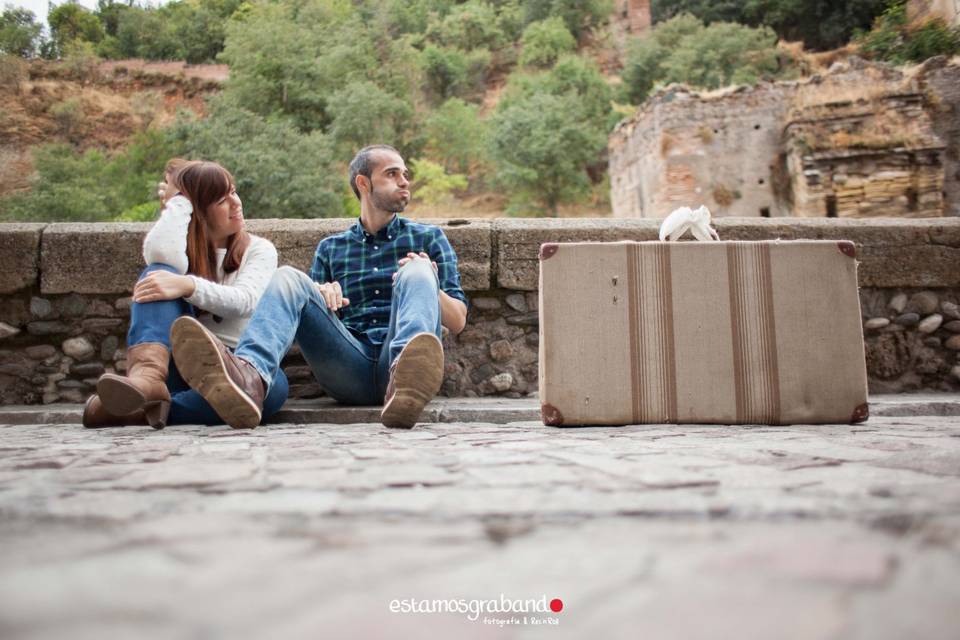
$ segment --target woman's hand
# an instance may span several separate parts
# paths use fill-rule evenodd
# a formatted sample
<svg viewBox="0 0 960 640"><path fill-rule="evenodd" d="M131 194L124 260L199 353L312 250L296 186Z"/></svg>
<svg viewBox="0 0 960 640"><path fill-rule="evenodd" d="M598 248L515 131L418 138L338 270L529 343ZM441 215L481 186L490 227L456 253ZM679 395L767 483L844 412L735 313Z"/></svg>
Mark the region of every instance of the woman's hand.
<svg viewBox="0 0 960 640"><path fill-rule="evenodd" d="M317 283L316 286L318 290L329 310L336 311L343 307L347 306L350 302L348 298L344 297L339 282L334 281L330 283Z"/></svg>
<svg viewBox="0 0 960 640"><path fill-rule="evenodd" d="M195 290L195 282L188 276L175 274L165 271L153 271L135 284L133 295L133 302L144 303L189 297Z"/></svg>

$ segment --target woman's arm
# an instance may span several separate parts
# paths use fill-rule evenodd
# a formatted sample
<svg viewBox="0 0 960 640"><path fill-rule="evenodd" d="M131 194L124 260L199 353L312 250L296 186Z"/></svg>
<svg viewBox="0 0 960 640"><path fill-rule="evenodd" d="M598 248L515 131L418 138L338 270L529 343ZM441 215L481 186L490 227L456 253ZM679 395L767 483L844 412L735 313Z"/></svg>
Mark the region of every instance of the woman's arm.
<svg viewBox="0 0 960 640"><path fill-rule="evenodd" d="M143 248L143 257L147 264L161 263L171 266L181 274L185 274L189 266L186 250L187 234L192 214L192 206L188 198L181 195L177 195L166 201L160 217L145 237Z"/></svg>
<svg viewBox="0 0 960 640"><path fill-rule="evenodd" d="M189 303L205 311L224 317L250 317L277 267L278 259L275 247L268 241L262 238L253 237L234 280L230 285L219 284L194 276L187 276L194 281L195 289L192 295L184 299Z"/></svg>

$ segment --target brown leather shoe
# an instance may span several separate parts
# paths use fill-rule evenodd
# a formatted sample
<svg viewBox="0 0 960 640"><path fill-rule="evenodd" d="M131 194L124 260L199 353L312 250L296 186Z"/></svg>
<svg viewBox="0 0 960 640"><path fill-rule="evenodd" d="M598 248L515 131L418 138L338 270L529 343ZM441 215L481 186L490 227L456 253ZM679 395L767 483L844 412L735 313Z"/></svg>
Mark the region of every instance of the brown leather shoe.
<svg viewBox="0 0 960 640"><path fill-rule="evenodd" d="M95 394L90 396L85 404L82 416L82 425L86 428L96 428L116 426L139 425L147 425L148 423L143 411L138 411L129 415L121 416L117 416L107 411L102 404L98 395Z"/></svg>
<svg viewBox="0 0 960 640"><path fill-rule="evenodd" d="M171 327L171 340L174 360L183 379L206 400L222 419L233 428L253 428L260 424L265 393L264 384L258 372L250 363L233 355L226 346L194 318L185 316L177 319Z"/></svg>
<svg viewBox="0 0 960 640"><path fill-rule="evenodd" d="M385 404L381 414L381 423L388 427L409 428L414 426L424 407L438 392L442 383L444 362L442 345L439 339L431 333L422 333L416 335L407 343L390 369L390 376L385 398Z"/></svg>
<svg viewBox="0 0 960 640"><path fill-rule="evenodd" d="M142 343L127 348L127 375L103 374L98 381L97 389L100 400L107 412L115 416L125 416L142 411L150 425L156 429L165 428L170 406L170 395L166 384L170 355L167 347L159 343Z"/></svg>

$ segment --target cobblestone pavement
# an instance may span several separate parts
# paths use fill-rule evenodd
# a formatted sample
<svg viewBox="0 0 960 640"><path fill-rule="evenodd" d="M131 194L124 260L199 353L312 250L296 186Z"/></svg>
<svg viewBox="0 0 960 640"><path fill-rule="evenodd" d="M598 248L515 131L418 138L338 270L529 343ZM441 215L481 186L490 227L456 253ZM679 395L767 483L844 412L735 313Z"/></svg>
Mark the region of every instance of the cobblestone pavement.
<svg viewBox="0 0 960 640"><path fill-rule="evenodd" d="M536 423L433 423L403 432L369 424L270 425L247 433L222 428L172 427L160 432L138 427L86 431L74 424L0 426L0 638L21 638L322 638L326 637L599 638L956 638L960 623L960 424L956 417L873 418L862 425L817 427L642 426L618 428L552 429ZM475 600L499 600L563 601L562 612L470 613ZM466 612L413 614L389 609L461 598Z"/></svg>

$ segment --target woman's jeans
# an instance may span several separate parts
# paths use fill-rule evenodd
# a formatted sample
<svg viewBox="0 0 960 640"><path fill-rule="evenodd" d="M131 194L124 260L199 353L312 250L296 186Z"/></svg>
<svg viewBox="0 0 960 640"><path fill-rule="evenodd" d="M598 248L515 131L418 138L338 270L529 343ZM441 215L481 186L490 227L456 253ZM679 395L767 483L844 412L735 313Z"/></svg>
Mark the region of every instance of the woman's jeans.
<svg viewBox="0 0 960 640"><path fill-rule="evenodd" d="M160 343L170 348L170 328L174 321L181 316L197 316L194 307L181 298L147 303L133 303L131 307L131 320L127 340L128 348L141 343ZM204 424L208 425L223 424L223 421L200 394L190 388L182 378L171 357L167 383L171 396L171 405L167 424ZM264 421L279 410L287 399L288 381L280 368L264 401L263 412ZM160 270L177 273L176 269L164 264L151 264L140 274L140 280L151 272Z"/></svg>

